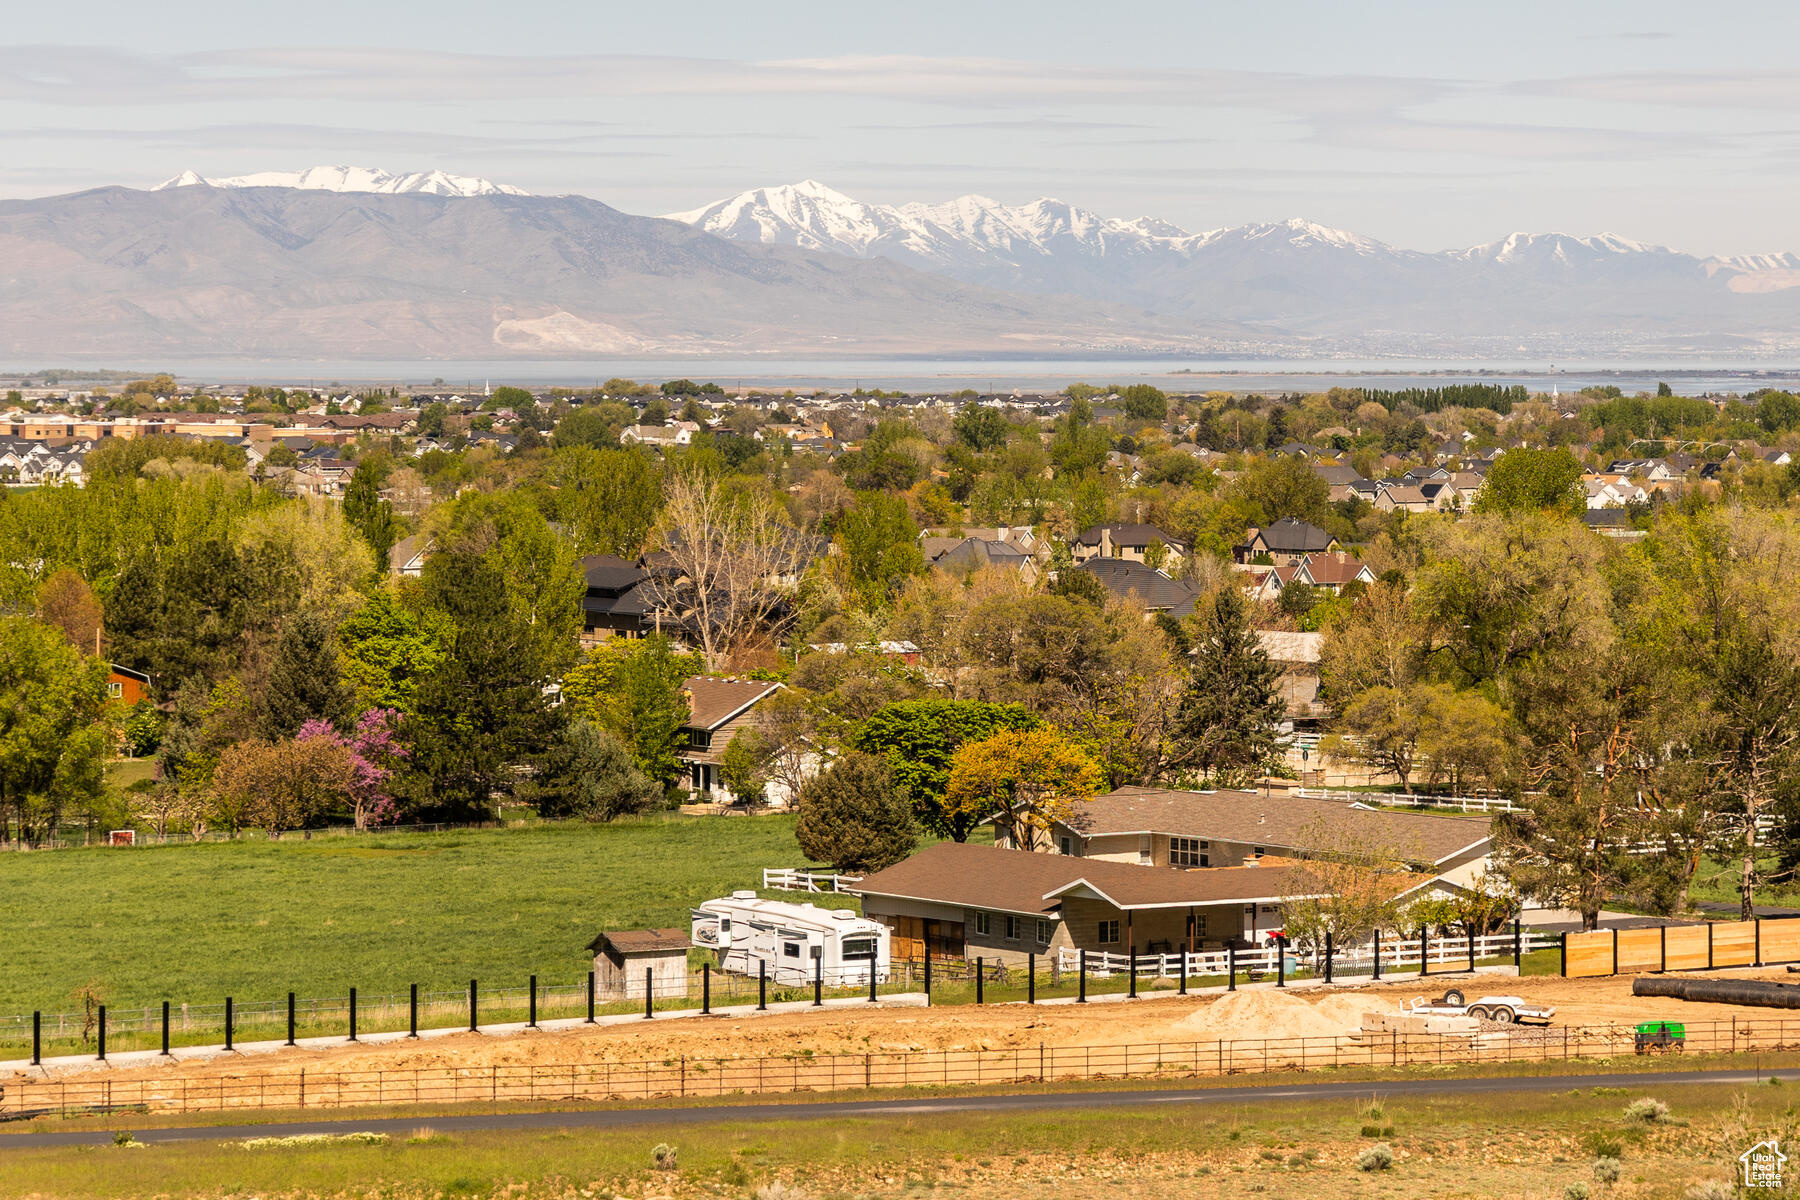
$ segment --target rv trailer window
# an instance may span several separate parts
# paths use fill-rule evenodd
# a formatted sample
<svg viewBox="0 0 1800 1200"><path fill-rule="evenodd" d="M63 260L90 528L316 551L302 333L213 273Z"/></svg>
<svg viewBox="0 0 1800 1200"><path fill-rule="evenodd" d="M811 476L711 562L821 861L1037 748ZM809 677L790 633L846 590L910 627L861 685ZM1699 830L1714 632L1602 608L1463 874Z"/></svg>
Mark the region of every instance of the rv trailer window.
<svg viewBox="0 0 1800 1200"><path fill-rule="evenodd" d="M783 944L783 953L784 957L793 958L800 958L800 948L798 943L787 942Z"/></svg>
<svg viewBox="0 0 1800 1200"><path fill-rule="evenodd" d="M851 938L844 940L842 948L842 956L845 960L860 959L874 959L876 955L877 940L873 938Z"/></svg>

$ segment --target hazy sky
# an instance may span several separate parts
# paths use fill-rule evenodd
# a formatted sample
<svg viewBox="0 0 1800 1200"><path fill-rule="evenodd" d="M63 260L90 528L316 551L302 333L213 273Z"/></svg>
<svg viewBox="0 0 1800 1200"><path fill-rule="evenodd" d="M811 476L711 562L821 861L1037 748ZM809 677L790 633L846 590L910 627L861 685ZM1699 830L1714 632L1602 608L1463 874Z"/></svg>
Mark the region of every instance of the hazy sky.
<svg viewBox="0 0 1800 1200"><path fill-rule="evenodd" d="M1728 3L1429 2L1031 3L782 4L413 0L316 0L280 5L249 0L67 0L9 7L0 30L0 196L33 196L110 184L148 186L189 167L214 176L333 163L482 175L536 192L579 192L640 214L685 209L751 187L814 177L865 200L899 202L977 192L1015 203L1050 194L1114 216L1157 215L1195 229L1299 215L1421 250L1474 244L1514 231L1612 232L1704 254L1800 250L1800 67L1800 6L1790 1Z"/></svg>

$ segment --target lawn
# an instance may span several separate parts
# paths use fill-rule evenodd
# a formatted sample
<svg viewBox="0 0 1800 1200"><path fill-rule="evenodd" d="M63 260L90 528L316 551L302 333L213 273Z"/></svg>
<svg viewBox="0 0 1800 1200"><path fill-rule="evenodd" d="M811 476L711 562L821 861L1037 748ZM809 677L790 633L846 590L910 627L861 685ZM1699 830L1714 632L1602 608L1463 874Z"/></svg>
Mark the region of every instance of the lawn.
<svg viewBox="0 0 1800 1200"><path fill-rule="evenodd" d="M291 990L303 997L341 996L353 985L364 995L463 988L472 976L488 987L520 987L535 972L547 983L574 983L590 968L586 944L601 930L688 925L690 907L708 898L760 884L762 867L800 864L791 816L749 818L656 817L601 826L575 824L458 832L48 851L0 855L0 894L7 896L8 950L0 976L0 1016L73 1010L72 989L96 980L114 1007L278 999Z"/></svg>
<svg viewBox="0 0 1800 1200"><path fill-rule="evenodd" d="M1653 1088L1576 1087L1570 1091L1391 1097L1373 1083L1366 1097L1305 1103L1273 1098L1221 1106L1162 1104L1142 1108L845 1116L828 1120L650 1125L614 1131L577 1128L435 1133L429 1117L384 1144L246 1148L240 1143L196 1143L140 1148L8 1149L0 1158L0 1193L76 1199L183 1195L335 1198L352 1196L557 1198L659 1195L694 1199L753 1195L983 1200L1095 1200L1144 1195L1363 1197L1608 1195L1680 1198L1696 1185L1729 1188L1737 1154L1767 1136L1790 1137L1794 1119L1786 1088L1661 1085ZM1627 1104L1646 1095L1667 1103L1666 1118L1648 1121L1625 1114ZM1375 1171L1358 1164L1377 1145L1388 1148L1388 1167ZM659 1143L665 1147L662 1171L653 1166Z"/></svg>

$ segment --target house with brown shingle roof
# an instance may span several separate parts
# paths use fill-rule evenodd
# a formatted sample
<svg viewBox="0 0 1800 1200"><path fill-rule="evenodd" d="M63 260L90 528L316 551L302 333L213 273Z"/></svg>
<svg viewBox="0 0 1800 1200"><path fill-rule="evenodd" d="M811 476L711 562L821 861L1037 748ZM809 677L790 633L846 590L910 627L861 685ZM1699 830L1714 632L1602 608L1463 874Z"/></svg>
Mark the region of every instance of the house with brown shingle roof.
<svg viewBox="0 0 1800 1200"><path fill-rule="evenodd" d="M1235 865L1271 854L1294 858L1310 858L1351 848L1386 854L1452 889L1464 888L1484 869L1493 847L1487 818L1385 810L1348 801L1232 790L1194 791L1129 785L1090 799L1068 822L1057 822L1033 847L1040 852L1157 867L1213 867Z"/></svg>
<svg viewBox="0 0 1800 1200"><path fill-rule="evenodd" d="M690 717L682 729L683 743L676 755L684 765L685 781L697 803L731 804L737 799L722 784L719 769L732 738L742 729L753 724L755 706L784 687L780 682L694 676L686 681L683 690L690 707ZM773 784L765 786L764 800L778 808L791 802L791 798Z"/></svg>
<svg viewBox="0 0 1800 1200"><path fill-rule="evenodd" d="M928 945L932 954L1022 963L1028 954L1052 954L1061 949L1154 954L1260 944L1280 925L1280 902L1300 898L1307 884L1298 867L1273 864L1206 870L1168 870L1100 859L1073 857L946 841L933 845L847 889L861 896L864 915L888 925L894 958L920 958Z"/></svg>

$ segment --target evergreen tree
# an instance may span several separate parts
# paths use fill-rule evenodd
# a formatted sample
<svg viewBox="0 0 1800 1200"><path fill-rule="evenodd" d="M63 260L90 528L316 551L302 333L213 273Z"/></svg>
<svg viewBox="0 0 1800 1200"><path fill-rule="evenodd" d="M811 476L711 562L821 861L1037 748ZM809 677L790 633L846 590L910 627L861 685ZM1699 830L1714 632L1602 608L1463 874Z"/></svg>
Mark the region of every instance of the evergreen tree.
<svg viewBox="0 0 1800 1200"><path fill-rule="evenodd" d="M285 624L272 662L259 723L264 737L271 741L293 737L308 720L322 720L341 729L349 719L353 695L340 678L337 643L332 630L323 619L311 613L299 613Z"/></svg>
<svg viewBox="0 0 1800 1200"><path fill-rule="evenodd" d="M549 816L568 815L595 822L609 821L619 816L648 811L663 803L664 789L640 772L624 744L600 726L588 721L574 721L565 730L546 759L544 770L532 793L541 814Z"/></svg>
<svg viewBox="0 0 1800 1200"><path fill-rule="evenodd" d="M1281 769L1280 727L1287 715L1279 687L1281 669L1269 659L1249 621L1249 607L1238 588L1228 583L1201 601L1192 619L1194 650L1189 678L1171 726L1165 770L1195 775L1204 780L1250 781Z"/></svg>
<svg viewBox="0 0 1800 1200"><path fill-rule="evenodd" d="M421 683L410 728L414 745L406 785L418 809L431 816L466 817L491 812L496 796L512 791L520 767L537 768L561 731L562 714L551 707L544 690L551 677L528 615L513 610L501 570L483 557L462 553L445 553L432 558L425 575L427 598L447 616L453 629L444 661Z"/></svg>
<svg viewBox="0 0 1800 1200"><path fill-rule="evenodd" d="M805 784L800 795L800 816L795 832L800 848L812 861L826 862L845 872L872 872L893 864L911 854L919 835L907 794L897 787L885 760L852 750L836 760L830 768Z"/></svg>

